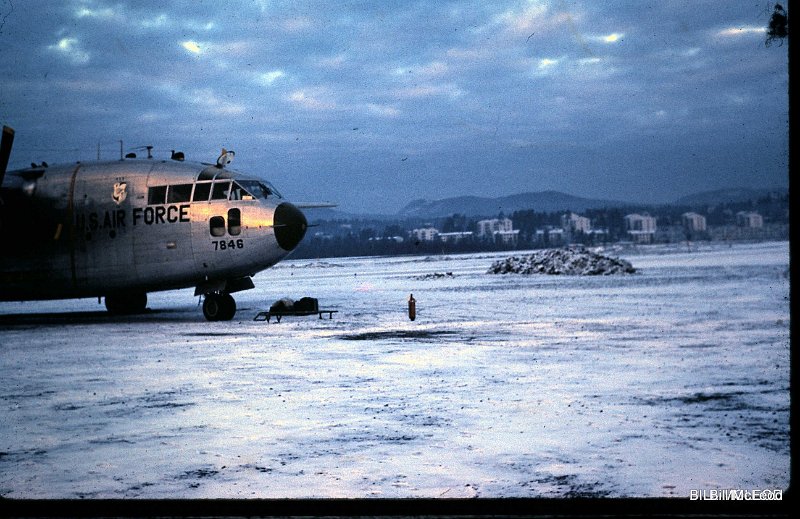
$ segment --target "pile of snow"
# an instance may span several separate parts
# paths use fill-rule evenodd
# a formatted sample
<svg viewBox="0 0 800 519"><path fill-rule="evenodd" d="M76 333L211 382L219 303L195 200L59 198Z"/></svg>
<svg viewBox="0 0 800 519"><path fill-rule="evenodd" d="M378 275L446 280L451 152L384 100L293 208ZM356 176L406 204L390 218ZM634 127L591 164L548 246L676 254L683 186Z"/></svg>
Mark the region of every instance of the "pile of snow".
<svg viewBox="0 0 800 519"><path fill-rule="evenodd" d="M628 261L601 255L581 247L575 248L551 249L537 251L527 256L514 256L494 262L487 273L498 274L516 273L521 274L581 275L605 275L634 273L635 269Z"/></svg>

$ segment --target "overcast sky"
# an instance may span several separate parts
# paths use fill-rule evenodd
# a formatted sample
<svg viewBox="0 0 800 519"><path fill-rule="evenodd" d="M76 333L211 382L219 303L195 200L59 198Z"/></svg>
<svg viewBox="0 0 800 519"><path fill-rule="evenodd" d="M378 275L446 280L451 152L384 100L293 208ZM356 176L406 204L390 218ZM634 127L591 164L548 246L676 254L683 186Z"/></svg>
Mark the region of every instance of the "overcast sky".
<svg viewBox="0 0 800 519"><path fill-rule="evenodd" d="M189 160L214 162L223 146L237 151L233 168L270 180L294 201L335 201L347 212L394 212L415 198L437 199L461 195L498 196L528 191L556 190L584 197L659 202L700 191L730 187L785 187L788 183L788 92L787 45L764 46L772 3L763 1L434 1L362 2L242 1L0 0L0 121L17 130L11 168L43 160L54 163L96 159L99 142L103 159L119 158L119 139L126 149L150 144L166 159L171 149L183 150Z"/></svg>

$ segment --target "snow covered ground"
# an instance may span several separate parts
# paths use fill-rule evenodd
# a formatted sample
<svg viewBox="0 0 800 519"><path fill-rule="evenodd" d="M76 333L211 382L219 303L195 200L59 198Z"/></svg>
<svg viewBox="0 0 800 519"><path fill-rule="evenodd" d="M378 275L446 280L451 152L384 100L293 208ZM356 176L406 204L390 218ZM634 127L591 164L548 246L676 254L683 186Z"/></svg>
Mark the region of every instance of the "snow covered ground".
<svg viewBox="0 0 800 519"><path fill-rule="evenodd" d="M234 322L206 323L190 290L150 294L149 314L122 319L107 317L95 300L0 304L0 495L12 498L161 497L417 497L688 496L691 489L778 489L789 485L789 244L784 242L755 244L651 247L615 251L638 270L634 275L599 277L494 275L485 273L500 254L287 261L255 277L256 289L236 294L239 310ZM279 324L251 321L256 313L282 297L317 296L321 307L339 309L334 318L286 317ZM417 302L417 320L407 318L407 298L412 292Z"/></svg>

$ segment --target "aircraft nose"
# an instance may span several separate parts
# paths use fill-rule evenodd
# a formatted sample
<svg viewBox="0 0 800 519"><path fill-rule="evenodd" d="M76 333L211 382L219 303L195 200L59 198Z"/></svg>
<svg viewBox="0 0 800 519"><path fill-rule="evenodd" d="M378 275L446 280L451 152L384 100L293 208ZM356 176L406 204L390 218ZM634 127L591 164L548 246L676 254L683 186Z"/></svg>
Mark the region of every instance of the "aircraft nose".
<svg viewBox="0 0 800 519"><path fill-rule="evenodd" d="M288 202L283 202L275 209L273 224L276 239L280 247L286 251L290 251L294 250L303 238L306 232L308 226L306 218L300 209Z"/></svg>

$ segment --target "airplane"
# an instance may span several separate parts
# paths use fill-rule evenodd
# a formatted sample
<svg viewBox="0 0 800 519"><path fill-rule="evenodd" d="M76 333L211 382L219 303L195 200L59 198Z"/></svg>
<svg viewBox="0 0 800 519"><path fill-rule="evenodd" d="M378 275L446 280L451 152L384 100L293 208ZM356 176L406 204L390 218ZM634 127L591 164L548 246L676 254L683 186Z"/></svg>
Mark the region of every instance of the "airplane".
<svg viewBox="0 0 800 519"><path fill-rule="evenodd" d="M231 294L254 288L253 275L280 262L300 244L309 225L301 208L336 206L332 204L291 204L269 182L227 168L236 154L224 149L216 163L187 162L182 153L173 151L170 160L153 159L148 146L148 159L129 154L117 160L54 165L32 163L29 168L6 172L14 138L14 130L4 125L0 150L0 234L4 235L0 249L0 301L54 300L92 297L103 298L110 314L129 314L145 312L148 292L195 287L195 296L203 296L203 314L208 321L228 321L236 315L236 302Z"/></svg>

